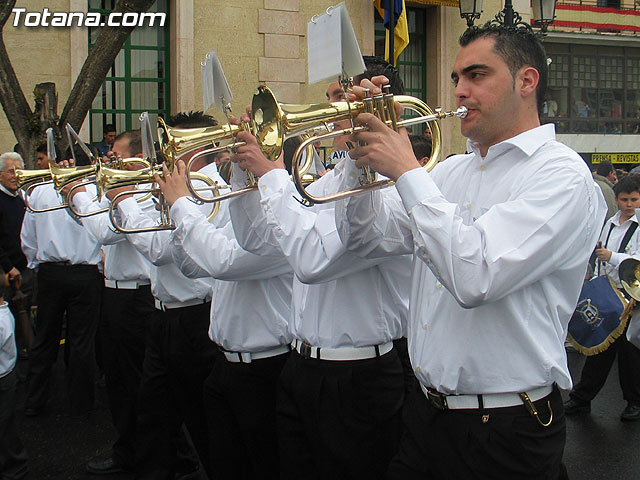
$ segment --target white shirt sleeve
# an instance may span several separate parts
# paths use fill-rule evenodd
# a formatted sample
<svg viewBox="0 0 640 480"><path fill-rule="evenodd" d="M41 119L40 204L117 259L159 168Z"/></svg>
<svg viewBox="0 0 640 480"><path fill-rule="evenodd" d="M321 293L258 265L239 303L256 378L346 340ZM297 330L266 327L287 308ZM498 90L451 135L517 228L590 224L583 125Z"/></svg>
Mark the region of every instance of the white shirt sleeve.
<svg viewBox="0 0 640 480"><path fill-rule="evenodd" d="M259 185L262 206L266 219L281 249L300 281L304 283L323 283L370 268L380 263L385 259L364 260L347 251L339 236L336 225L334 207L328 204L320 208L309 208L304 206L297 200L299 196L286 170L278 169L269 172L260 178ZM318 190L333 191L333 184L340 186L340 179L333 176L333 171L317 181L313 186Z"/></svg>
<svg viewBox="0 0 640 480"><path fill-rule="evenodd" d="M126 235L128 241L154 265L159 266L173 263L173 259L170 238L171 232L167 230L158 231L130 234ZM141 208L134 198L130 198L123 199L117 206L126 229L145 228L157 226L157 221Z"/></svg>
<svg viewBox="0 0 640 480"><path fill-rule="evenodd" d="M36 224L34 215L36 214L27 209L24 216L21 231L21 240L22 250L27 260L27 267L34 270L37 266L36 262L37 247Z"/></svg>
<svg viewBox="0 0 640 480"><path fill-rule="evenodd" d="M184 274L196 272L193 263L210 276L222 280L232 281L265 279L275 277L291 271L286 259L280 254L274 256L253 254L241 248L234 236L233 228L230 223L222 227L217 227L209 222L196 205L184 198L180 198L173 206L171 212L177 226L172 235L172 243L174 247L174 257Z"/></svg>
<svg viewBox="0 0 640 480"><path fill-rule="evenodd" d="M96 239L102 245L110 245L127 241L125 235L119 233L113 228L107 212L80 218L82 224ZM93 200L88 192L79 192L73 198L74 205L80 213L86 214L100 209L109 207L109 202L105 197L99 202Z"/></svg>
<svg viewBox="0 0 640 480"><path fill-rule="evenodd" d="M428 173L417 169L400 178L396 186L412 221L412 227L417 256L428 265L434 274L463 307L470 308L498 300L562 268L575 245L584 244L585 239L576 237L584 232L584 225L601 214L600 203L592 194L593 186L589 187L588 180L566 168L556 168L553 163L536 172L536 176L511 193L509 200L495 205L469 225L464 223L456 204L449 203L440 192ZM589 208L584 208L585 202L589 202Z"/></svg>
<svg viewBox="0 0 640 480"><path fill-rule="evenodd" d="M336 202L335 211L336 222L340 237L349 250L362 257L371 258L413 253L414 249L410 219L394 187L388 187L383 189L356 195ZM343 178L343 185L341 190L348 190L358 185L359 171L352 160L348 160ZM404 175L409 175L414 173L408 172Z"/></svg>

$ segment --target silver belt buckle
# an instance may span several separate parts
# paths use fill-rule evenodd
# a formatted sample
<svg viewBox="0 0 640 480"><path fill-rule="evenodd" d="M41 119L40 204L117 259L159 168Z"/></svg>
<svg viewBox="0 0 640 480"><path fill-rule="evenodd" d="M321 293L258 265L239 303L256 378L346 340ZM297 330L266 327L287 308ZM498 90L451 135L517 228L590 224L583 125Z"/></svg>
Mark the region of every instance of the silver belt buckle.
<svg viewBox="0 0 640 480"><path fill-rule="evenodd" d="M438 392L434 392L430 390L427 390L427 394L428 398L434 407L440 410L448 410L448 406L447 402L446 395L442 394Z"/></svg>
<svg viewBox="0 0 640 480"><path fill-rule="evenodd" d="M299 352L302 357L306 359L310 359L311 357L312 348L311 345L306 342L302 342L300 348Z"/></svg>

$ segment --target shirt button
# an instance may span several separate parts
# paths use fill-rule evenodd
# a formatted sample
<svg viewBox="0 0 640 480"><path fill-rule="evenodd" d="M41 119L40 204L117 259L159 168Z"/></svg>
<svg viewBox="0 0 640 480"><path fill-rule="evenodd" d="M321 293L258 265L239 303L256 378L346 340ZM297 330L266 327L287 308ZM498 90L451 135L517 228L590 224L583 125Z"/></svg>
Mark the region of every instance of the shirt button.
<svg viewBox="0 0 640 480"><path fill-rule="evenodd" d="M481 171L485 171L487 167L485 166L487 165L481 165L480 168Z"/></svg>
<svg viewBox="0 0 640 480"><path fill-rule="evenodd" d="M443 287L444 286L440 283L438 283L437 286L438 289L442 289Z"/></svg>
<svg viewBox="0 0 640 480"><path fill-rule="evenodd" d="M428 326L428 324L426 323L424 324L423 325L423 329L426 330L427 330Z"/></svg>
<svg viewBox="0 0 640 480"><path fill-rule="evenodd" d="M260 187L262 188L262 191L266 191L267 189L267 187L265 186Z"/></svg>
<svg viewBox="0 0 640 480"><path fill-rule="evenodd" d="M417 372L421 372L421 370L420 366L417 366L416 369Z"/></svg>
<svg viewBox="0 0 640 480"><path fill-rule="evenodd" d="M471 203L468 203L466 206L467 209L471 209L472 207Z"/></svg>

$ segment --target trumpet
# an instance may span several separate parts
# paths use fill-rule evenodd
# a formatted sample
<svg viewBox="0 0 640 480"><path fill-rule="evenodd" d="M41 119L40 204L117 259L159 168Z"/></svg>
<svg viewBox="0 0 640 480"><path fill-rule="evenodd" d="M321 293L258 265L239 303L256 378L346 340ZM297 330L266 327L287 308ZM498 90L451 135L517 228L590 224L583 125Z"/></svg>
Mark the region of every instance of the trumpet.
<svg viewBox="0 0 640 480"><path fill-rule="evenodd" d="M29 202L29 196L34 187L50 184L53 184L57 193L58 193L68 184L79 179L94 175L96 170L96 166L90 166L70 167L66 168L60 167L51 162L48 170L35 170L31 171L17 170L16 174L19 178L18 182L20 186L25 192L24 200L26 208L35 213L43 213L57 210L69 207L68 203L65 199L58 205L53 206L40 209L34 208Z"/></svg>
<svg viewBox="0 0 640 480"><path fill-rule="evenodd" d="M143 169L130 171L106 167L101 168L96 177L96 185L100 199L110 189L131 186L138 186L142 184L153 184L155 180L155 174L162 175L162 165L154 165ZM109 207L109 216L115 230L126 234L175 229L175 225L169 215L169 209L161 198L160 220L157 226L146 228L127 229L120 225L115 215L115 206L118 199L126 195L142 193L148 194L137 201L158 193L160 189L151 187L122 192L114 196ZM197 172L192 174L193 179L203 182L208 186L197 189L213 191L214 195L218 194L218 185L208 176ZM210 222L219 211L219 205L216 204L207 218Z"/></svg>
<svg viewBox="0 0 640 480"><path fill-rule="evenodd" d="M323 197L315 197L306 191L303 177L297 167L299 159L308 146L312 143L345 135L350 135L367 130L366 126L356 127L353 123L353 118L359 114L365 112L374 114L390 127L397 131L398 127L406 127L418 124L427 123L431 131L433 141L431 157L424 167L429 172L439 161L441 150L441 133L437 120L452 117L464 118L468 112L465 106L461 107L454 111L443 112L438 108L435 112L425 103L414 97L401 95L395 96L387 92L355 102L336 102L315 106L315 123L324 123L327 127L328 133L307 139L301 143L296 152L292 161L294 182L298 191L303 198L302 203L307 206L334 201L352 196L360 193L393 185L395 183L389 179L376 181L374 172L367 168L363 169L364 176L361 180L361 185L352 189ZM420 116L406 120L399 120L396 116L393 102L398 102L406 109L416 112ZM335 129L334 122L351 119L351 127L340 129Z"/></svg>
<svg viewBox="0 0 640 480"><path fill-rule="evenodd" d="M19 189L22 189L25 195L30 195L32 190L37 186L43 185L51 183L51 173L49 169L28 170L24 169L16 169L15 173Z"/></svg>
<svg viewBox="0 0 640 480"><path fill-rule="evenodd" d="M93 179L86 182L96 184L98 172L106 167L124 171L128 171L129 167L136 164L140 165L144 168L149 168L150 164L148 161L138 157L126 158L114 157L108 163L104 163L100 160L98 160L96 174ZM72 202L67 202L70 212L77 217L82 218L109 212L109 207L106 207L85 213L80 212L75 209ZM86 183L80 183L75 185L69 190L68 194L71 198L73 195L73 191L86 185ZM140 197L136 197L136 201L141 202L151 197L151 192ZM99 191L97 196L93 200L95 201L100 199L103 195ZM92 175L87 175L87 178Z"/></svg>
<svg viewBox="0 0 640 480"><path fill-rule="evenodd" d="M314 105L279 104L271 90L265 86L259 86L252 100L252 112L250 122L239 125L227 125L216 127L185 129L179 129L167 126L164 121L158 118L158 135L160 147L165 157L175 160L202 147L206 148L191 158L186 166L187 185L193 197L204 203L216 202L238 196L256 189L258 184L251 174L245 188L209 198L198 195L197 190L192 187L190 168L193 162L200 156L234 149L246 143L234 140L239 131L248 131L255 136L263 154L273 162L280 156L285 139L296 136L310 136L326 130L325 126L312 125L308 118L300 114ZM303 178L313 165L313 145L309 144L306 159L298 168Z"/></svg>
<svg viewBox="0 0 640 480"><path fill-rule="evenodd" d="M620 317L623 322L626 322L631 315L635 306L640 300L640 260L633 258L628 258L621 262L618 268L618 275L623 288L629 297L631 298Z"/></svg>

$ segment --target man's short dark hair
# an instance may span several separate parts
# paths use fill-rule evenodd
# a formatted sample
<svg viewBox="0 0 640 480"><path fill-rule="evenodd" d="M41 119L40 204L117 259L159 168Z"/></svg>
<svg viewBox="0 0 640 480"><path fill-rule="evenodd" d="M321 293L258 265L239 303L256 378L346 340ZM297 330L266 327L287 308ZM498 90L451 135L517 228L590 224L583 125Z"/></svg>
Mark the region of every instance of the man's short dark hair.
<svg viewBox="0 0 640 480"><path fill-rule="evenodd" d="M617 199L619 194L624 193L630 194L634 192L640 192L640 175L631 174L626 176L620 180L614 185L613 190Z"/></svg>
<svg viewBox="0 0 640 480"><path fill-rule="evenodd" d="M91 159L77 143L73 147L73 152L75 155L76 162L76 166L85 166L91 164ZM73 157L70 146L68 147L65 153L65 159L69 159ZM95 147L91 145L86 145L93 153L94 157L97 157L98 153Z"/></svg>
<svg viewBox="0 0 640 480"><path fill-rule="evenodd" d="M142 153L142 146L140 130L128 130L120 134L115 138L114 143L123 139L128 141L128 149L131 156L135 156Z"/></svg>
<svg viewBox="0 0 640 480"><path fill-rule="evenodd" d="M428 139L422 135L416 135L410 134L409 137L412 146L413 152L417 159L419 160L425 157L430 157L432 150L432 143L430 139Z"/></svg>
<svg viewBox="0 0 640 480"><path fill-rule="evenodd" d="M117 131L114 124L107 124L104 126L103 133L106 134L111 132L115 132Z"/></svg>
<svg viewBox="0 0 640 480"><path fill-rule="evenodd" d="M614 167L610 161L605 160L599 163L596 169L596 174L601 176L606 177L612 172L614 171Z"/></svg>
<svg viewBox="0 0 640 480"><path fill-rule="evenodd" d="M39 145L36 149L36 153L40 153L46 155L44 156L48 156L48 150L47 145L48 144L44 143ZM56 154L56 161L60 160L59 150L58 150L57 146L54 146Z"/></svg>
<svg viewBox="0 0 640 480"><path fill-rule="evenodd" d="M170 127L187 128L199 128L219 125L218 122L211 116L201 111L191 111L189 112L180 112L170 117L167 123Z"/></svg>
<svg viewBox="0 0 640 480"><path fill-rule="evenodd" d="M391 87L390 92L395 95L403 95L405 92L403 82L397 69L383 58L374 56L362 56L367 70L362 74L355 77L354 81L357 85L365 78L370 80L373 76L383 75L389 79L389 84Z"/></svg>
<svg viewBox="0 0 640 480"><path fill-rule="evenodd" d="M506 64L513 78L522 67L529 66L535 68L539 74L539 81L536 90L536 98L539 116L541 114L547 89L548 75L547 55L542 44L533 32L523 28L507 27L500 25L486 24L481 27L471 27L462 34L459 40L460 47L464 47L481 38L493 37L495 41L493 50Z"/></svg>

